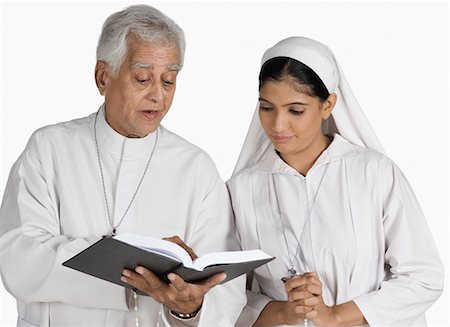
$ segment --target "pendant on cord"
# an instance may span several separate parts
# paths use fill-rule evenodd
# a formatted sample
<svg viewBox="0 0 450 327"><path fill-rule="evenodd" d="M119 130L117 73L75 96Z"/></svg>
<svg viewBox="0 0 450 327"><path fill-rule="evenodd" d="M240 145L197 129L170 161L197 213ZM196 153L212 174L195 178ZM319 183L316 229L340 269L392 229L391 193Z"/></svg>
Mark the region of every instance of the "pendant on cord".
<svg viewBox="0 0 450 327"><path fill-rule="evenodd" d="M287 277L283 277L280 279L284 282L282 283L286 283L289 279L297 274L297 270L296 272L295 268L291 267L292 268L288 268L288 269L289 276Z"/></svg>

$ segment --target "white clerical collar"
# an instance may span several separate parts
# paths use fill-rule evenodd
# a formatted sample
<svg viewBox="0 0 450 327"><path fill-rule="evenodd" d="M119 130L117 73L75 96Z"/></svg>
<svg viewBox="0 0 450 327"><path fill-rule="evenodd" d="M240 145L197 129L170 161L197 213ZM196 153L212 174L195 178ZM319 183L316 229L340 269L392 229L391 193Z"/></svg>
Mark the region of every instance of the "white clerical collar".
<svg viewBox="0 0 450 327"><path fill-rule="evenodd" d="M325 149L314 163L312 168L333 161L341 159L350 155L356 154L363 150L362 148L349 142L340 135L338 134L333 134L333 139L329 146ZM277 153L272 144L266 151L259 162L249 169L256 171L268 173L285 173L293 175L300 175L296 170L283 161Z"/></svg>
<svg viewBox="0 0 450 327"><path fill-rule="evenodd" d="M97 119L97 136L99 145L101 148L106 150L118 159L131 159L135 158L148 157L153 148L156 136L156 131L153 132L142 138L128 138L115 131L106 121L104 113L104 104L99 109ZM158 126L159 133L161 134L161 128Z"/></svg>

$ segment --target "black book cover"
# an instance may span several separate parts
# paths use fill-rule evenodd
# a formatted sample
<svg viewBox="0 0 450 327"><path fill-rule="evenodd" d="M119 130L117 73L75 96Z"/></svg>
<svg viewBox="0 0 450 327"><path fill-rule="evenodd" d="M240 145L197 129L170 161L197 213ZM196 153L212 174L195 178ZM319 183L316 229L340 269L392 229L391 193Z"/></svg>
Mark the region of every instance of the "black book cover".
<svg viewBox="0 0 450 327"><path fill-rule="evenodd" d="M274 259L270 258L237 263L213 265L206 267L202 272L191 268L185 267L179 262L175 260L128 244L114 239L110 237L103 237L103 238L78 254L63 263L62 265L131 289L131 286L121 281L122 271L126 268L133 271L136 266L142 266L147 268L157 275L168 284L167 274L173 272L179 275L186 281L192 283L200 282L217 273L222 272L226 273L227 277L222 283L229 281L262 265Z"/></svg>

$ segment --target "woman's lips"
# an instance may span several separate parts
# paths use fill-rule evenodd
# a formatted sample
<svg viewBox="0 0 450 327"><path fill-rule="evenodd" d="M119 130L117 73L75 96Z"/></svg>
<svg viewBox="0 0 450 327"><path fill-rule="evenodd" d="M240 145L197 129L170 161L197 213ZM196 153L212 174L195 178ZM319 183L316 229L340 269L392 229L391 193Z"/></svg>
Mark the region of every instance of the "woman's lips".
<svg viewBox="0 0 450 327"><path fill-rule="evenodd" d="M290 139L291 141L292 136L277 136L271 135L271 138L273 142L278 143L282 143L280 144L287 143Z"/></svg>

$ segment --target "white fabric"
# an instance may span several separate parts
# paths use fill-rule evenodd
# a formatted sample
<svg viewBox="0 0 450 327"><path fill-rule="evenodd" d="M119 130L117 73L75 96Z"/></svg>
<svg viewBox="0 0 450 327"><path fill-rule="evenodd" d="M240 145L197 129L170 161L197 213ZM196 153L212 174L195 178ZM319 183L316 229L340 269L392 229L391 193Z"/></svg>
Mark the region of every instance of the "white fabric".
<svg viewBox="0 0 450 327"><path fill-rule="evenodd" d="M336 133L331 144L321 155L305 177L286 164L271 147L257 163L243 170L228 182L238 231L243 249L259 248L276 257L274 261L255 270L254 276L262 293L248 296L248 303L241 316L238 326L249 326L255 321L266 304L273 299L286 301L286 294L281 278L288 275L287 268L289 261L283 235L278 204L289 226L295 231L295 239L289 228L287 234L291 254L295 252L296 241L305 222L305 231L300 239L301 249L305 259L303 263L298 257L296 268L298 272L316 271L323 284L323 297L326 305L332 306L353 300L362 312L370 326L422 326L426 324L424 313L442 293L444 276L443 267L427 224L417 201L407 181L397 166L382 154L350 143ZM324 176L309 221L304 221L305 213L317 191L324 172Z"/></svg>
<svg viewBox="0 0 450 327"><path fill-rule="evenodd" d="M326 46L316 41L303 37L291 37L281 41L266 51L262 59L262 65L268 60L278 56L289 57L301 62L311 68L322 80L330 93L336 93L337 101L331 116L324 126L324 134L337 132L352 143L364 146L384 154L384 150L364 114L331 50ZM251 123L242 149L233 174L234 175L244 168L258 161L270 145L270 141L265 134L259 121L258 110L258 104Z"/></svg>
<svg viewBox="0 0 450 327"><path fill-rule="evenodd" d="M93 133L94 113L88 117L43 128L34 133L25 150L13 167L8 181L0 213L0 269L5 287L18 301L19 325L54 326L133 326L135 315L124 288L62 266L61 263L88 246L111 230L106 213ZM149 169L137 196L118 232L131 232L157 237L178 235L200 255L211 252L237 248L228 194L213 162L206 153L161 126L159 141ZM98 117L98 137L108 197L115 223L119 221L137 186L154 143L155 132L142 139L126 139L109 127L101 110ZM232 326L245 302L243 277L215 288L208 293L199 316L188 324L198 324L202 326ZM139 318L141 326L156 326L162 306L148 296L138 296ZM168 325L177 326L183 323L173 318L165 308L162 313L161 326Z"/></svg>

